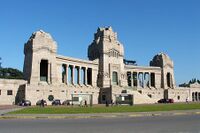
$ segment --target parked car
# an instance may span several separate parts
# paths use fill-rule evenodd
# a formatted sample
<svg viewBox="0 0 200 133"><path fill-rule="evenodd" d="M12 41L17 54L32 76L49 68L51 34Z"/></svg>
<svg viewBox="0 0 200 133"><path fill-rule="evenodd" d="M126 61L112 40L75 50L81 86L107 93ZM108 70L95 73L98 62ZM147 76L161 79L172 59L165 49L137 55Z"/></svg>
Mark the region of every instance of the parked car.
<svg viewBox="0 0 200 133"><path fill-rule="evenodd" d="M21 106L31 106L31 102L28 100L22 100L21 103L20 101L18 105Z"/></svg>
<svg viewBox="0 0 200 133"><path fill-rule="evenodd" d="M40 101L39 99L36 103L37 106L42 106L42 100L43 100L44 107L45 106L47 106L47 104L46 100L41 99Z"/></svg>
<svg viewBox="0 0 200 133"><path fill-rule="evenodd" d="M172 99L162 99L158 100L158 103L174 103L174 100Z"/></svg>
<svg viewBox="0 0 200 133"><path fill-rule="evenodd" d="M174 103L174 100L172 99L168 99L168 103Z"/></svg>
<svg viewBox="0 0 200 133"><path fill-rule="evenodd" d="M63 101L62 105L68 105L66 106L72 105L73 101L72 103L72 100L66 100L64 101Z"/></svg>
<svg viewBox="0 0 200 133"><path fill-rule="evenodd" d="M57 99L53 101L52 104L53 105L61 105L61 101L58 99Z"/></svg>

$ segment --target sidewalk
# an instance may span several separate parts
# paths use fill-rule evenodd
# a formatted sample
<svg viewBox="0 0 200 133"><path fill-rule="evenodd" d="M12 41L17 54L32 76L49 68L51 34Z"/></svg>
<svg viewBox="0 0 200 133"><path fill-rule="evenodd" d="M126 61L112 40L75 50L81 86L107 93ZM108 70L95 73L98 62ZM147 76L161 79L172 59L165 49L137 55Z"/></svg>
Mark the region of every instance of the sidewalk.
<svg viewBox="0 0 200 133"><path fill-rule="evenodd" d="M78 119L95 118L119 118L136 117L148 117L165 116L169 116L186 115L200 115L200 110L181 110L179 111L166 111L160 112L162 111L156 112L140 112L122 113L105 113L87 114L19 114L15 115L9 114L2 114L0 117L0 119Z"/></svg>
<svg viewBox="0 0 200 133"><path fill-rule="evenodd" d="M0 114L1 116L9 112L15 111L18 110L23 109L23 107L12 105L1 105L0 108Z"/></svg>

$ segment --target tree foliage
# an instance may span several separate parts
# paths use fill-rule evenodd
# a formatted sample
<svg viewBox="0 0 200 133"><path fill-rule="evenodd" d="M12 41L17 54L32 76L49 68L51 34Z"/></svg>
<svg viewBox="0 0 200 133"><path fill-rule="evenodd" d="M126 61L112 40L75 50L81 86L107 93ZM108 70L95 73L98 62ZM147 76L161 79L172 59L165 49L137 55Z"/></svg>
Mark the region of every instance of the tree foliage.
<svg viewBox="0 0 200 133"><path fill-rule="evenodd" d="M20 70L12 68L0 68L0 78L7 79L23 79L23 74Z"/></svg>
<svg viewBox="0 0 200 133"><path fill-rule="evenodd" d="M195 78L194 78L187 83L180 84L179 87L190 87L190 85L196 83L196 82L200 84L200 80Z"/></svg>

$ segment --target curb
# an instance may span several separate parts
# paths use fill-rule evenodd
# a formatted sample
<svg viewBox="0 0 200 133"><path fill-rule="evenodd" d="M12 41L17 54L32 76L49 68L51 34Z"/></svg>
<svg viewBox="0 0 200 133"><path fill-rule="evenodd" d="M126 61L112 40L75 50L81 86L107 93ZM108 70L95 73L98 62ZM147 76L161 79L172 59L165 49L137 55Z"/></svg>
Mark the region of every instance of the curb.
<svg viewBox="0 0 200 133"><path fill-rule="evenodd" d="M24 115L26 114L20 115L10 115L4 114L0 116L0 120L15 119L93 119L102 118L106 119L113 118L129 118L146 117L158 117L175 116L192 115L200 115L200 110L196 111L192 110L194 111L180 111L162 112L146 112L128 113L110 113L102 114L104 113L98 114L55 114L51 115L47 114L40 114L34 115L30 114Z"/></svg>

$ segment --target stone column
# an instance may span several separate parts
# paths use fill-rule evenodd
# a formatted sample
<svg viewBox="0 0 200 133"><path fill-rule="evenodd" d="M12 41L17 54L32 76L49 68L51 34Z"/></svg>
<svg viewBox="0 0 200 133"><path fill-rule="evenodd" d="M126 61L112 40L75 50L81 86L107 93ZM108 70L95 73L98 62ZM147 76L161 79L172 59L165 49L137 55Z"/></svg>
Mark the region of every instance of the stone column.
<svg viewBox="0 0 200 133"><path fill-rule="evenodd" d="M68 84L68 64L66 64L66 74L65 72L66 76L66 79L65 83Z"/></svg>
<svg viewBox="0 0 200 133"><path fill-rule="evenodd" d="M41 76L40 78L41 74L40 76L40 69L41 61L42 60L38 61L38 66L40 67L37 68L38 72L38 77L37 75L38 79L38 82L42 81L41 80ZM31 80L32 80L32 76L31 75L30 80ZM31 81L29 81L31 82L33 81ZM31 71L32 73L32 70Z"/></svg>
<svg viewBox="0 0 200 133"><path fill-rule="evenodd" d="M85 81L85 85L87 85L87 69L89 68L85 67L85 76L84 74Z"/></svg>
<svg viewBox="0 0 200 133"><path fill-rule="evenodd" d="M139 79L139 72L137 72L137 88L141 87L140 86Z"/></svg>
<svg viewBox="0 0 200 133"><path fill-rule="evenodd" d="M149 73L149 87L151 87L151 73Z"/></svg>
<svg viewBox="0 0 200 133"><path fill-rule="evenodd" d="M71 70L71 82L74 86L74 67L76 66L72 65Z"/></svg>
<svg viewBox="0 0 200 133"><path fill-rule="evenodd" d="M51 81L51 64L52 63L48 62L48 82L50 85Z"/></svg>
<svg viewBox="0 0 200 133"><path fill-rule="evenodd" d="M142 83L144 89L145 87L145 83L144 85L145 77L145 73L143 71L142 75L143 79L142 77Z"/></svg>
<svg viewBox="0 0 200 133"><path fill-rule="evenodd" d="M131 87L134 87L133 77L133 73L131 71Z"/></svg>
<svg viewBox="0 0 200 133"><path fill-rule="evenodd" d="M78 73L78 84L81 85L81 66L79 66Z"/></svg>

